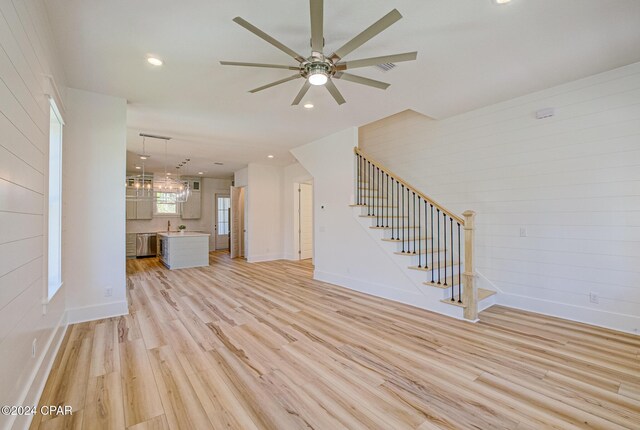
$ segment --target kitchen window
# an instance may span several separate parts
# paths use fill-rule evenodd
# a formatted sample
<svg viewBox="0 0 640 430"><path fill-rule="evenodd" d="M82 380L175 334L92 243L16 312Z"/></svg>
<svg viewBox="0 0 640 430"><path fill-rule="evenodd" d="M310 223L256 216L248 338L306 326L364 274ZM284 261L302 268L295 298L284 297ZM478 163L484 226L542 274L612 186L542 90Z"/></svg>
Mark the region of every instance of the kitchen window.
<svg viewBox="0 0 640 430"><path fill-rule="evenodd" d="M177 195L173 192L156 192L154 212L155 215L164 216L175 216L179 215L179 208L177 200Z"/></svg>

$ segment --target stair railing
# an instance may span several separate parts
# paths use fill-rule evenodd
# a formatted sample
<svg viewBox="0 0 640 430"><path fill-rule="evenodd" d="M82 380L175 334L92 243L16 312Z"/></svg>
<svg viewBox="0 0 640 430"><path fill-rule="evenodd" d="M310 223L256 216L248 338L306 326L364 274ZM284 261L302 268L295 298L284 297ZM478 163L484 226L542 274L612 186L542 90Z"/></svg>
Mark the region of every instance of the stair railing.
<svg viewBox="0 0 640 430"><path fill-rule="evenodd" d="M477 290L475 284L474 251L475 211L466 211L460 216L447 209L430 198L359 149L355 146L355 188L354 192L355 204L365 208L369 217L375 218L376 227L390 230L391 240L396 241L401 245L401 253L417 256L418 266L413 268L427 272L427 283L447 289L449 301L463 305L465 319L477 320Z"/></svg>

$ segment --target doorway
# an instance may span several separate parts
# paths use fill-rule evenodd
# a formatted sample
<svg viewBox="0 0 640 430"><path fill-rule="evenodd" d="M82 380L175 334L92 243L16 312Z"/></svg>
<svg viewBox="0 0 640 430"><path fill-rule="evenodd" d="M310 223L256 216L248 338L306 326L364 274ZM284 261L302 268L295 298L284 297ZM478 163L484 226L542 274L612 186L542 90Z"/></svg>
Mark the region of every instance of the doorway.
<svg viewBox="0 0 640 430"><path fill-rule="evenodd" d="M231 199L228 194L215 194L214 213L215 215L214 220L214 233L215 249L220 250L229 249L230 245L230 217Z"/></svg>
<svg viewBox="0 0 640 430"><path fill-rule="evenodd" d="M230 254L231 258L245 257L246 253L247 238L246 219L246 211L247 207L245 199L246 197L245 187L231 187L230 200L230 228L229 232L230 236Z"/></svg>
<svg viewBox="0 0 640 430"><path fill-rule="evenodd" d="M297 198L298 217L297 222L298 229L297 239L298 255L300 260L313 259L313 185L309 183L298 183Z"/></svg>

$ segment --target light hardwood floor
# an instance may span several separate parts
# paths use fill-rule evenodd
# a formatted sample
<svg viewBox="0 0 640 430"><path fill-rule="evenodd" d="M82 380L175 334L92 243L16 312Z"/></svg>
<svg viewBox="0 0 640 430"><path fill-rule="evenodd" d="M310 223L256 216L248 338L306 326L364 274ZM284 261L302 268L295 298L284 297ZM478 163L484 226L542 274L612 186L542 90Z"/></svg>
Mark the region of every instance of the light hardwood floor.
<svg viewBox="0 0 640 430"><path fill-rule="evenodd" d="M68 428L159 429L172 428L303 429L511 429L640 428L640 337L503 307L494 307L481 314L481 322L473 324L311 280L311 264L291 262L247 263L220 253L211 253L211 267L173 271L166 270L155 260L128 261L128 295L131 313L127 316L70 326L41 399L41 404L73 405L75 413L70 417L36 417L31 428L52 429Z"/></svg>

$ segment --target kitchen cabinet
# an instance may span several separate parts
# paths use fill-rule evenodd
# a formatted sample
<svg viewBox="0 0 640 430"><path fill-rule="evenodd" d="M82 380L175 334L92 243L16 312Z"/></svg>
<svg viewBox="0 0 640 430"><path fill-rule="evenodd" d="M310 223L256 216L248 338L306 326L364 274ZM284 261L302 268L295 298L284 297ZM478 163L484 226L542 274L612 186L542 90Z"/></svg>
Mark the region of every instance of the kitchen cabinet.
<svg viewBox="0 0 640 430"><path fill-rule="evenodd" d="M127 188L126 191L127 198L126 203L126 220L136 220L137 209L136 211L137 202L134 200L129 200L130 197L135 197L136 193L136 190L131 188Z"/></svg>
<svg viewBox="0 0 640 430"><path fill-rule="evenodd" d="M181 204L181 219L201 219L201 191L192 191L191 195L186 202Z"/></svg>
<svg viewBox="0 0 640 430"><path fill-rule="evenodd" d="M129 200L129 197L136 197L136 189L132 187L130 189L129 186L126 190L127 199L126 202L126 220L149 220L153 218L153 199L150 198L145 200Z"/></svg>
<svg viewBox="0 0 640 430"><path fill-rule="evenodd" d="M136 202L136 219L141 220L149 220L153 218L153 199L149 198L151 199L141 200Z"/></svg>
<svg viewBox="0 0 640 430"><path fill-rule="evenodd" d="M201 179L189 179L189 183L191 190L191 194L187 201L181 204L181 219L201 219L201 202L202 198L201 193Z"/></svg>
<svg viewBox="0 0 640 430"><path fill-rule="evenodd" d="M137 234L135 233L127 233L126 236L126 257L129 258L135 258L136 256L136 242Z"/></svg>

